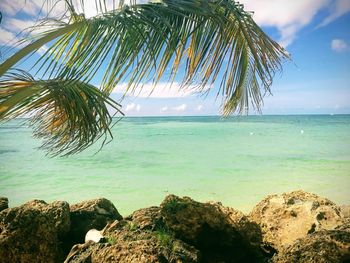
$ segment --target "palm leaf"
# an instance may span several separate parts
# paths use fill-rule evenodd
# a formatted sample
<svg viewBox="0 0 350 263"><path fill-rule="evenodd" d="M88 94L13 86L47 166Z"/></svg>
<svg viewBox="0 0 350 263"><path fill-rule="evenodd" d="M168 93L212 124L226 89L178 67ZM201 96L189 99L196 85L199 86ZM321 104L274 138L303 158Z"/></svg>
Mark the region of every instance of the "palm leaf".
<svg viewBox="0 0 350 263"><path fill-rule="evenodd" d="M87 83L105 68L101 80L103 89L108 95L121 81L128 81L128 91L134 91L138 85L151 81L155 84L166 74L171 82L180 72L184 87L194 83L198 91L204 91L205 87L219 85L220 89L218 93L223 99L223 113L227 115L233 112L245 113L251 103L259 111L264 93L269 92L275 72L281 70L281 61L289 57L286 51L264 33L254 21L250 13L243 10L242 5L230 0L165 0L152 3L133 5L103 13L87 20L83 15L74 15L73 24L61 25L58 30L47 33L58 38L39 63L47 76L71 79L79 79Z"/></svg>
<svg viewBox="0 0 350 263"><path fill-rule="evenodd" d="M0 83L0 119L8 119L31 114L31 123L34 127L34 136L43 140L42 148L48 151L49 155L69 155L82 151L102 137L104 137L102 144L112 135L109 127L112 122L112 117L108 110L107 105L116 111L116 113L121 113L120 109L120 105L109 98L95 87L87 83L62 79L40 80L36 80L30 75L23 71L14 71L4 76Z"/></svg>

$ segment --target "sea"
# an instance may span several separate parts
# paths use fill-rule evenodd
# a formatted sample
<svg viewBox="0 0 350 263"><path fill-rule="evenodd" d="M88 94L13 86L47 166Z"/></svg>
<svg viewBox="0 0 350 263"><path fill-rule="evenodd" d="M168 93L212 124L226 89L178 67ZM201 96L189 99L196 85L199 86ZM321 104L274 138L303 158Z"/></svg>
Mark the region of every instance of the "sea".
<svg viewBox="0 0 350 263"><path fill-rule="evenodd" d="M167 194L172 194L189 197L199 201L216 201L247 213L261 200L266 196L300 189L324 196L340 205L350 203L350 115L299 115L279 116L260 115L232 117L224 119L218 116L182 117L145 117L123 118L113 128L114 139L100 150L98 144L79 154L68 157L47 157L43 151L39 150L40 140L32 139L32 130L22 118L0 124L0 196L9 197L10 206L16 206L33 199L41 199L46 201L63 200L71 204L81 201L101 197L111 200L122 215L126 216L133 211L141 208L160 204Z"/></svg>

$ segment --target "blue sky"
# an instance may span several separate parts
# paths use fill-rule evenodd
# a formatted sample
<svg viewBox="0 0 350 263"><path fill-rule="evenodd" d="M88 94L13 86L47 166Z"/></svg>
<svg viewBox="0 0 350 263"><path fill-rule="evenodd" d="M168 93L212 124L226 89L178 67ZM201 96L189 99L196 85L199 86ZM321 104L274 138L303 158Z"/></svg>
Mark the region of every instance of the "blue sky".
<svg viewBox="0 0 350 263"><path fill-rule="evenodd" d="M329 114L350 113L350 0L243 0L246 9L255 11L254 18L264 31L284 46L292 56L293 62L285 62L283 73L276 75L272 88L273 96L267 96L264 101L263 114ZM143 92L138 97L130 96L123 100L123 110L127 116L173 115L215 115L220 114L220 99L216 99L215 87L206 97L186 91L178 91L176 83L170 89L166 82L159 84L150 97L149 94L150 86L146 85ZM17 39L16 34L25 27L31 25L39 10L40 0L1 0L0 9L3 15L3 20L0 26L0 42L2 53L6 55L7 47ZM112 98L119 99L125 86L123 83L116 87L116 92L112 94ZM40 55L39 51L34 57L26 61L29 65ZM92 7L89 12L93 13Z"/></svg>

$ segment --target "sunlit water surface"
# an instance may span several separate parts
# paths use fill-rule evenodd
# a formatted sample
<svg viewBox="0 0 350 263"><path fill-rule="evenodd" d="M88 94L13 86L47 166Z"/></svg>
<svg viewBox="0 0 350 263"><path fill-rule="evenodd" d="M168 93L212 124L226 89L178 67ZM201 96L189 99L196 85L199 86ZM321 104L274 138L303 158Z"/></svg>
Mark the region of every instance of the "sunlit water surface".
<svg viewBox="0 0 350 263"><path fill-rule="evenodd" d="M72 203L91 198L105 197L113 201L120 212L125 215L139 208L159 204L167 194L172 193L182 196L186 195L200 201L215 200L247 212L266 195L299 189L313 192L327 197L340 204L350 204L350 115L307 116L253 116L232 118L223 120L218 117L177 117L125 118L113 127L114 140L97 153L97 145L78 155L67 158L47 158L43 152L36 149L41 143L31 138L31 128L22 124L24 120L14 120L0 126L0 196L7 196L10 200L10 205L14 206L34 198L48 201L65 200Z"/></svg>

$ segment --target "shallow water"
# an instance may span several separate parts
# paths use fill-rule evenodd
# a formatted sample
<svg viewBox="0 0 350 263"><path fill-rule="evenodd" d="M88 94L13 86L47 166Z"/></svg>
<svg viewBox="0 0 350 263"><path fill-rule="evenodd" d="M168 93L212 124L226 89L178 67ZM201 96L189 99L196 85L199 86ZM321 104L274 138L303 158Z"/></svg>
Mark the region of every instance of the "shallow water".
<svg viewBox="0 0 350 263"><path fill-rule="evenodd" d="M350 115L304 115L302 116L258 116L238 117L222 120L218 117L161 117L125 118L113 128L114 140L96 154L97 146L75 156L67 158L49 158L41 151L36 150L40 142L31 138L31 128L21 124L24 120L14 120L0 126L0 196L8 196L11 207L35 198L49 201L58 200L65 200L71 203L101 196L112 200L123 216L139 208L159 204L167 194L187 195L201 201L214 200L247 212L260 200L268 194L300 189L323 195L340 204L350 204Z"/></svg>

